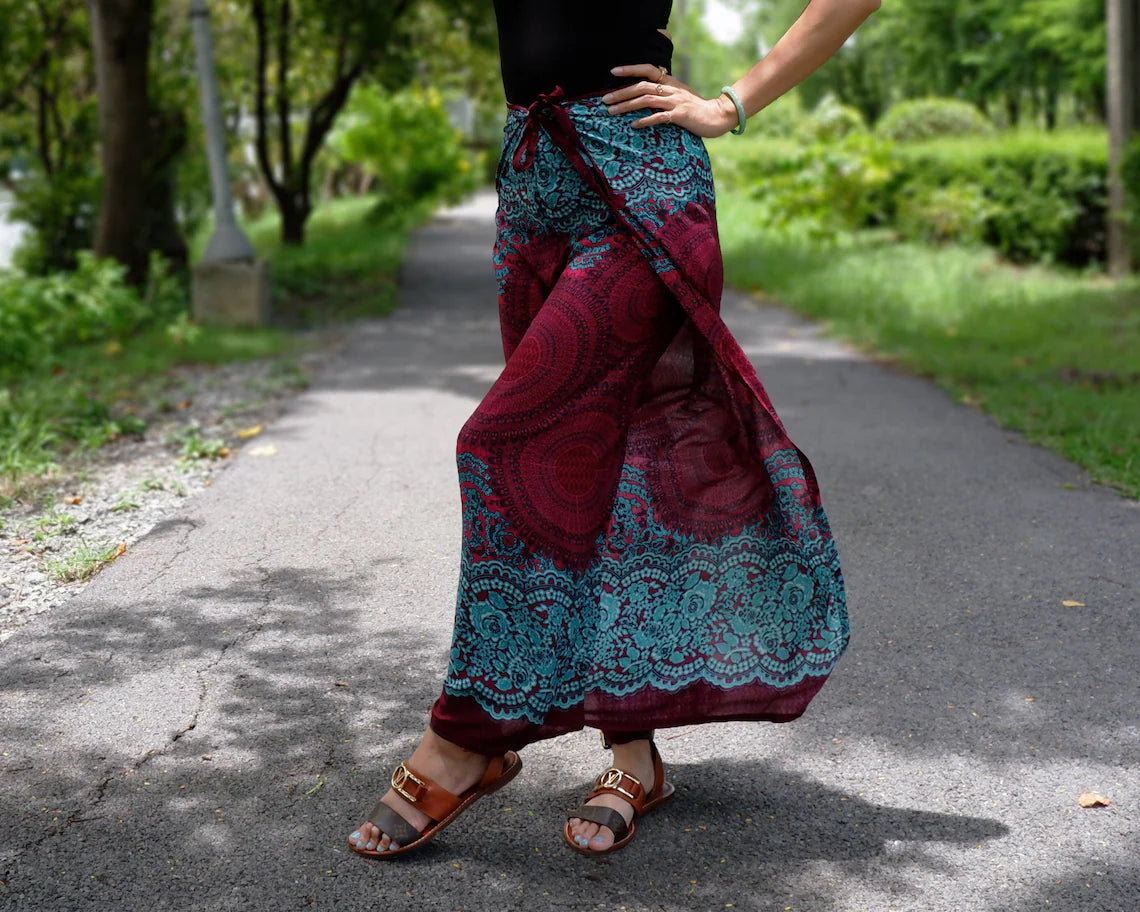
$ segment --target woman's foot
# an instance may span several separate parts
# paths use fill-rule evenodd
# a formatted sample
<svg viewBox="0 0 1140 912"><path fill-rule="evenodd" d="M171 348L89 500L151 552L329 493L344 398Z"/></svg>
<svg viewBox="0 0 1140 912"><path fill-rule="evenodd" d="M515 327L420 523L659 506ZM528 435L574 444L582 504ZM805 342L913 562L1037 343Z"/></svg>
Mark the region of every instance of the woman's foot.
<svg viewBox="0 0 1140 912"><path fill-rule="evenodd" d="M407 761L409 765L456 795L460 795L478 783L486 771L491 757L466 750L438 736L429 728L415 751ZM382 851L399 848L399 844L372 823L366 821L348 838L359 848ZM380 800L418 830L424 829L432 820L403 798L392 788Z"/></svg>
<svg viewBox="0 0 1140 912"><path fill-rule="evenodd" d="M644 739L613 746L613 767L626 771L641 781L647 793L654 787L654 767L650 740ZM573 817L569 820L571 836L583 847L596 851L606 850L614 844L614 832L608 827ZM591 798L586 804L611 808L621 814L628 825L635 814L633 805L616 795L608 793Z"/></svg>

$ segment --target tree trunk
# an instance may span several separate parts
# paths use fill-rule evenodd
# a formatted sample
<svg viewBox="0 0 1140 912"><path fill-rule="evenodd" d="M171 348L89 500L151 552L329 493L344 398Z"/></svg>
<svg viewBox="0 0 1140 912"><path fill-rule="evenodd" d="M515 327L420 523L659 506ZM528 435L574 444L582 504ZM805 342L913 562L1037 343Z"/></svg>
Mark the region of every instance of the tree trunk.
<svg viewBox="0 0 1140 912"><path fill-rule="evenodd" d="M1008 127L1016 127L1020 119L1020 102L1017 89L1009 92L1005 96L1005 104L1008 123Z"/></svg>
<svg viewBox="0 0 1140 912"><path fill-rule="evenodd" d="M282 242L288 245L300 246L304 244L305 238L305 228L311 209L307 202L300 199L295 195L286 193L278 199L282 222Z"/></svg>
<svg viewBox="0 0 1140 912"><path fill-rule="evenodd" d="M146 280L149 252L146 210L148 203L145 180L140 179L140 164L150 161L150 114L147 74L154 0L87 0L92 28L101 139L103 190L94 250L98 256L115 258L126 266L129 281L138 286Z"/></svg>

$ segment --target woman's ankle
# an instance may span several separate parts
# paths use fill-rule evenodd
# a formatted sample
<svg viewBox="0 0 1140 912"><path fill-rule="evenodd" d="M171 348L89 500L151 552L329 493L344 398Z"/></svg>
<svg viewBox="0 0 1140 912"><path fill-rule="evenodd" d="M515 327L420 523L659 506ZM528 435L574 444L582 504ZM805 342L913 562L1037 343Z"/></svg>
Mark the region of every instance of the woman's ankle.
<svg viewBox="0 0 1140 912"><path fill-rule="evenodd" d="M465 748L442 737L429 727L424 734L423 745L439 753L448 759L461 763L474 763L477 759L486 762L490 762L488 756Z"/></svg>

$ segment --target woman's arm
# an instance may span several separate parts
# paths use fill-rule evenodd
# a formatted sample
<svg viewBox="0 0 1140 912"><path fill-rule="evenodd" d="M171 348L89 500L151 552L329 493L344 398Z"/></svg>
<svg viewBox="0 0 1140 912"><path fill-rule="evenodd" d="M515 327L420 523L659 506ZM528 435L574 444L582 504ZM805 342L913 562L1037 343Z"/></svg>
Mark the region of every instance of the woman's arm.
<svg viewBox="0 0 1140 912"><path fill-rule="evenodd" d="M862 22L880 6L880 0L809 0L807 7L767 55L732 85L741 100L747 115L752 116L802 81L833 55ZM603 97L613 114L645 108L658 108L657 112L634 122L635 127L674 122L704 137L719 136L737 126L737 112L732 100L724 93L713 99L704 99L671 75L661 79L664 90L658 90L656 79L661 69L648 63L613 68L616 75L645 77L645 81L612 92Z"/></svg>

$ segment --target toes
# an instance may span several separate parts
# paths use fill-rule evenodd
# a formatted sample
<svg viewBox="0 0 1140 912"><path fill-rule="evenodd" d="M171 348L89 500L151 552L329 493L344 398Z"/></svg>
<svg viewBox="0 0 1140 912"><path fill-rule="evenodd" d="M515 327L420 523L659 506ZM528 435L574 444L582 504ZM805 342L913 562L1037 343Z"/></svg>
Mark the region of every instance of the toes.
<svg viewBox="0 0 1140 912"><path fill-rule="evenodd" d="M365 823L350 834L349 839L350 844L356 848L363 849L367 847L369 840L373 838L373 828L371 824Z"/></svg>
<svg viewBox="0 0 1140 912"><path fill-rule="evenodd" d="M597 833L588 840L588 847L592 850L598 851L607 849L614 844L614 836L612 831L607 827L600 827Z"/></svg>
<svg viewBox="0 0 1140 912"><path fill-rule="evenodd" d="M391 840L390 836L382 832L373 824L367 822L349 836L350 843L357 848L369 851L386 851L398 849L399 845Z"/></svg>
<svg viewBox="0 0 1140 912"><path fill-rule="evenodd" d="M596 823L584 821L579 818L571 818L570 823L570 829L571 835L575 842L583 848L587 846L590 839L598 833L598 827Z"/></svg>

